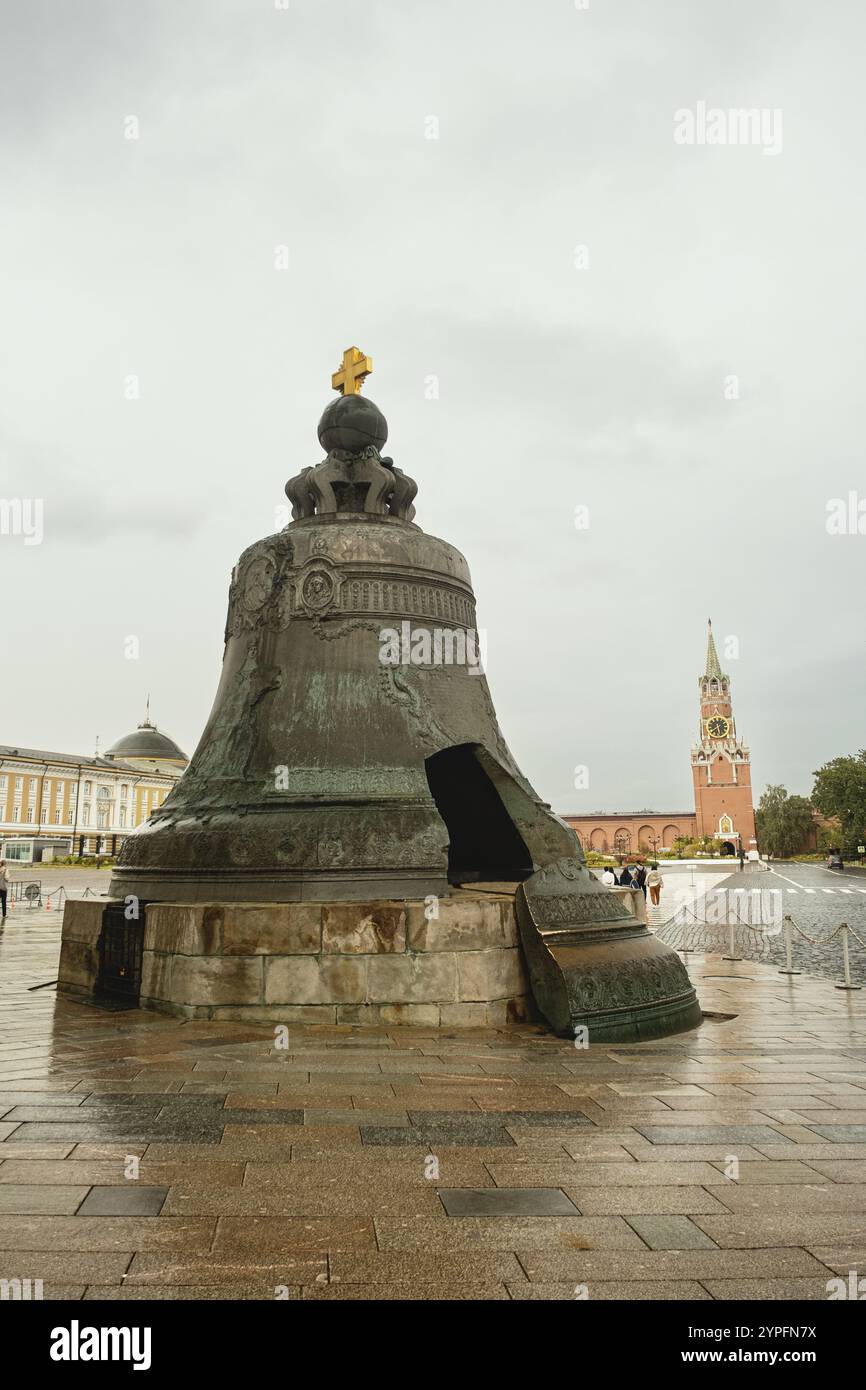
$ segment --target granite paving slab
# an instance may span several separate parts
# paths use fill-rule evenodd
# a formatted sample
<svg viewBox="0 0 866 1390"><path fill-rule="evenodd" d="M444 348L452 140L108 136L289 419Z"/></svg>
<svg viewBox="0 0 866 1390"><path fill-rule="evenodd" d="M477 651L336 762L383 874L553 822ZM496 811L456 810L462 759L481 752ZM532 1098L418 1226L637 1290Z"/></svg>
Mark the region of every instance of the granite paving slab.
<svg viewBox="0 0 866 1390"><path fill-rule="evenodd" d="M409 1127L410 1121L405 1111L393 1110L358 1109L348 1107L340 1109L314 1109L304 1113L305 1121L315 1124L330 1125L356 1125L360 1127L370 1127L380 1125L392 1127Z"/></svg>
<svg viewBox="0 0 866 1390"><path fill-rule="evenodd" d="M480 1216L564 1216L580 1214L573 1202L558 1188L493 1189L492 1188L439 1189L439 1195L443 1206L449 1217Z"/></svg>
<svg viewBox="0 0 866 1390"><path fill-rule="evenodd" d="M132 1252L107 1252L89 1253L66 1250L23 1250L19 1247L14 1251L0 1250L0 1277L42 1279L45 1283L87 1285L98 1282L104 1285L120 1286L133 1258Z"/></svg>
<svg viewBox="0 0 866 1390"><path fill-rule="evenodd" d="M349 1249L376 1249L376 1240L372 1219L360 1215L352 1217L300 1218L272 1218L222 1216L218 1218L213 1250L214 1257L255 1255L264 1258L285 1252L312 1251L327 1253Z"/></svg>
<svg viewBox="0 0 866 1390"><path fill-rule="evenodd" d="M250 1284L196 1285L167 1285L160 1286L150 1283L135 1285L126 1284L120 1291L107 1286L91 1285L83 1294L84 1301L217 1301L221 1302L250 1301L274 1301L276 1284L266 1286L254 1280ZM280 1301L298 1302L302 1295L302 1285L288 1286L282 1283L280 1287Z"/></svg>
<svg viewBox="0 0 866 1390"><path fill-rule="evenodd" d="M687 1250L717 1248L716 1243L712 1240L686 1215L651 1213L640 1215L634 1214L628 1218L629 1224L651 1250Z"/></svg>
<svg viewBox="0 0 866 1390"><path fill-rule="evenodd" d="M410 1250L378 1252L366 1254L339 1252L331 1260L331 1283L356 1285L383 1283L418 1285L423 1284L471 1284L500 1283L512 1280L520 1283L526 1277L516 1255L510 1252L488 1251L473 1254L451 1250L442 1253Z"/></svg>
<svg viewBox="0 0 866 1390"><path fill-rule="evenodd" d="M283 1252L268 1258L258 1258L247 1253L246 1257L219 1257L215 1255L186 1258L139 1251L132 1260L125 1277L125 1287L143 1286L149 1289L177 1286L265 1286L274 1289L324 1281L328 1278L328 1257L312 1250Z"/></svg>
<svg viewBox="0 0 866 1390"><path fill-rule="evenodd" d="M593 1280L591 1290L586 1290L592 1301L604 1300L625 1301L711 1301L712 1296L703 1285L696 1281L674 1280L655 1281L605 1281ZM508 1284L508 1292L512 1299L522 1301L576 1301L575 1282L569 1281L562 1283L543 1283Z"/></svg>
<svg viewBox="0 0 866 1390"><path fill-rule="evenodd" d="M788 1212L756 1215L752 1213L727 1216L709 1215L696 1215L693 1220L719 1247L755 1250L761 1247L802 1246L806 1244L855 1243L866 1242L866 1213L817 1213L801 1210L793 1206Z"/></svg>
<svg viewBox="0 0 866 1390"><path fill-rule="evenodd" d="M697 1186L643 1187L621 1187L583 1186L579 1181L574 1185L566 1185L563 1190L584 1215L620 1215L624 1216L657 1214L661 1215L722 1214L729 1214L730 1208L706 1188Z"/></svg>
<svg viewBox="0 0 866 1390"><path fill-rule="evenodd" d="M214 1238L215 1221L202 1218L188 1219L165 1217L157 1219L67 1215L11 1216L0 1216L0 1251L41 1251L60 1250L76 1252L107 1252L129 1250L153 1250L166 1249L181 1252L208 1251Z"/></svg>
<svg viewBox="0 0 866 1390"><path fill-rule="evenodd" d="M78 1210L79 1216L158 1216L163 1207L168 1189L129 1182L124 1186L93 1186Z"/></svg>
<svg viewBox="0 0 866 1390"><path fill-rule="evenodd" d="M316 1186L296 1184L289 1187L262 1185L236 1188L193 1190L178 1184L170 1189L162 1212L167 1215L302 1217L355 1217L369 1219L379 1216L412 1215L441 1216L441 1204L432 1183L399 1186L390 1191L379 1191L366 1182L361 1181L338 1186L329 1183Z"/></svg>
<svg viewBox="0 0 866 1390"><path fill-rule="evenodd" d="M510 1301L509 1289L503 1284L491 1284L484 1286L453 1284L446 1280L440 1284L422 1283L415 1285L406 1283L394 1284L379 1283L365 1284L342 1284L338 1283L307 1285L302 1290L302 1301L388 1301L451 1302L474 1301Z"/></svg>
<svg viewBox="0 0 866 1390"><path fill-rule="evenodd" d="M645 1243L625 1219L617 1217L586 1217L578 1215L508 1216L503 1214L478 1217L454 1217L450 1219L408 1218L375 1218L376 1241L380 1251L424 1251L430 1253L441 1251L573 1249L578 1250L645 1250Z"/></svg>
<svg viewBox="0 0 866 1390"><path fill-rule="evenodd" d="M652 1143L675 1144L704 1144L717 1143L725 1145L768 1143L784 1142L784 1136L777 1130L765 1125L747 1124L708 1126L701 1125L681 1126L677 1125L655 1126L635 1125L639 1134Z"/></svg>
<svg viewBox="0 0 866 1390"><path fill-rule="evenodd" d="M754 1213L770 1215L780 1212L814 1213L831 1212L855 1215L866 1213L866 1184L836 1184L816 1174L811 1184L798 1184L795 1190L785 1183L741 1186L735 1182L729 1183L724 1187L706 1189L715 1194L731 1213Z"/></svg>
<svg viewBox="0 0 866 1390"><path fill-rule="evenodd" d="M822 1137L833 1143L866 1143L866 1124L837 1122L833 1124L810 1123L807 1127L813 1135Z"/></svg>
<svg viewBox="0 0 866 1390"><path fill-rule="evenodd" d="M498 1186L513 1187L561 1186L573 1185L613 1187L654 1185L659 1186L683 1185L694 1186L717 1181L719 1170L705 1163L627 1164L573 1161L552 1164L501 1162L489 1164L490 1170Z"/></svg>
<svg viewBox="0 0 866 1390"><path fill-rule="evenodd" d="M473 1122L467 1125L454 1124L413 1124L406 1128L383 1126L362 1126L360 1132L364 1145L392 1146L417 1145L429 1148L436 1146L466 1147L487 1146L506 1146L515 1142L504 1128L487 1126Z"/></svg>
<svg viewBox="0 0 866 1390"><path fill-rule="evenodd" d="M79 1185L28 1184L20 1182L0 1185L0 1215L75 1214L88 1193L88 1187Z"/></svg>
<svg viewBox="0 0 866 1390"><path fill-rule="evenodd" d="M707 1279L702 1286L713 1300L756 1301L763 1303L781 1301L825 1301L828 1297L828 1279L835 1277L827 1271L827 1279L822 1275L804 1278L774 1279Z"/></svg>
<svg viewBox="0 0 866 1390"><path fill-rule="evenodd" d="M859 1159L843 1158L835 1161L824 1157L816 1157L810 1154L806 1156L806 1160L812 1170L834 1183L847 1184L866 1184L866 1158Z"/></svg>
<svg viewBox="0 0 866 1390"><path fill-rule="evenodd" d="M522 1268L532 1282L550 1283L565 1280L592 1283L596 1280L649 1280L731 1278L827 1277L827 1267L813 1255L802 1249L769 1248L744 1250L718 1248L697 1250L631 1251L555 1251L535 1250L518 1252Z"/></svg>

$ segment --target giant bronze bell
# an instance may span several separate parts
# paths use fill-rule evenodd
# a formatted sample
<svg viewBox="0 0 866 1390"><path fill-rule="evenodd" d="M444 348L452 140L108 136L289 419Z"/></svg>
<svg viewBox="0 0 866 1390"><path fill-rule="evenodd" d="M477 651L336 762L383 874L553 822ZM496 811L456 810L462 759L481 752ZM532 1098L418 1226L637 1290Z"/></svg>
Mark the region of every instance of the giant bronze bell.
<svg viewBox="0 0 866 1390"><path fill-rule="evenodd" d="M541 800L516 765L502 736L477 651L475 604L466 560L451 544L424 533L414 521L416 483L380 451L387 440L387 422L374 404L357 393L373 364L353 347L332 382L341 393L322 414L318 437L327 456L286 483L293 519L283 530L248 547L231 579L222 674L211 713L187 771L149 821L126 839L110 888L111 896L180 902L364 901L446 895L454 885L492 882L518 884L517 915L536 1002L558 1032L589 1022L594 1040L655 1036L699 1023L700 1011L680 957L653 937L586 868L576 835Z"/></svg>

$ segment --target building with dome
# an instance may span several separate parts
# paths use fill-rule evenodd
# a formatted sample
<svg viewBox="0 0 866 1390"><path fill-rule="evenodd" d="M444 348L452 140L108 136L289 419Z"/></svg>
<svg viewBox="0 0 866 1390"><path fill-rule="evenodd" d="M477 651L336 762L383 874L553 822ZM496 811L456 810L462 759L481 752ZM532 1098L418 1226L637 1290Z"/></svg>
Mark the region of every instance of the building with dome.
<svg viewBox="0 0 866 1390"><path fill-rule="evenodd" d="M46 862L65 855L116 855L126 834L147 820L153 811L163 802L187 766L188 758L172 738L150 721L149 706L145 718L134 731L118 739L105 753L87 756L0 745L0 858L23 863Z"/></svg>
<svg viewBox="0 0 866 1390"><path fill-rule="evenodd" d="M110 747L104 756L106 760L131 763L145 771L160 771L166 768L178 768L178 777L188 764L188 758L171 738L156 727L147 716L134 732L119 739Z"/></svg>

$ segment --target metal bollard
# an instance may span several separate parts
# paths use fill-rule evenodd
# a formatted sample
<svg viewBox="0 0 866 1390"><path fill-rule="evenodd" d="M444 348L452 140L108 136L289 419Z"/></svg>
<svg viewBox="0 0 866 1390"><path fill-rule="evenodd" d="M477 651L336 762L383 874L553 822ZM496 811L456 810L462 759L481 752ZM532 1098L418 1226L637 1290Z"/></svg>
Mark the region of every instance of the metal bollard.
<svg viewBox="0 0 866 1390"><path fill-rule="evenodd" d="M735 925L733 921L729 921L729 954L722 956L723 960L735 962L741 961L743 958L735 954Z"/></svg>
<svg viewBox="0 0 866 1390"><path fill-rule="evenodd" d="M843 923L840 927L842 939L844 982L835 985L835 988L845 990L858 990L862 987L851 983L850 969L848 927L848 923Z"/></svg>
<svg viewBox="0 0 866 1390"><path fill-rule="evenodd" d="M790 915L785 914L784 919L785 942L786 956L786 967L777 973L788 975L798 975L802 973L801 971L792 969L792 928Z"/></svg>

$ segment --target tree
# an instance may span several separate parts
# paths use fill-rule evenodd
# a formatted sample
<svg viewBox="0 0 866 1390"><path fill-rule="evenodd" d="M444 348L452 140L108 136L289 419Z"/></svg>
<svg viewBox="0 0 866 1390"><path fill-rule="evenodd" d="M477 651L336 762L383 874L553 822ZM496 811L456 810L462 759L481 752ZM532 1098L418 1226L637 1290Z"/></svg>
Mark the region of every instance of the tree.
<svg viewBox="0 0 866 1390"><path fill-rule="evenodd" d="M812 802L824 816L836 818L840 823L844 842L849 846L856 844L866 832L866 748L854 756L838 757L825 764L814 773L815 781L812 794Z"/></svg>
<svg viewBox="0 0 866 1390"><path fill-rule="evenodd" d="M795 854L803 849L814 826L812 802L807 798L797 795L790 796L782 785L771 785L762 795L756 813L756 821L758 840L763 851L779 857L785 857Z"/></svg>
<svg viewBox="0 0 866 1390"><path fill-rule="evenodd" d="M698 855L716 856L721 854L722 842L718 837L705 836L700 838L694 838L687 836L679 836L674 840L673 851L677 858L692 858Z"/></svg>
<svg viewBox="0 0 866 1390"><path fill-rule="evenodd" d="M838 848L842 840L841 828L837 820L833 818L824 825L818 826L817 839L817 849L826 853L832 848Z"/></svg>

